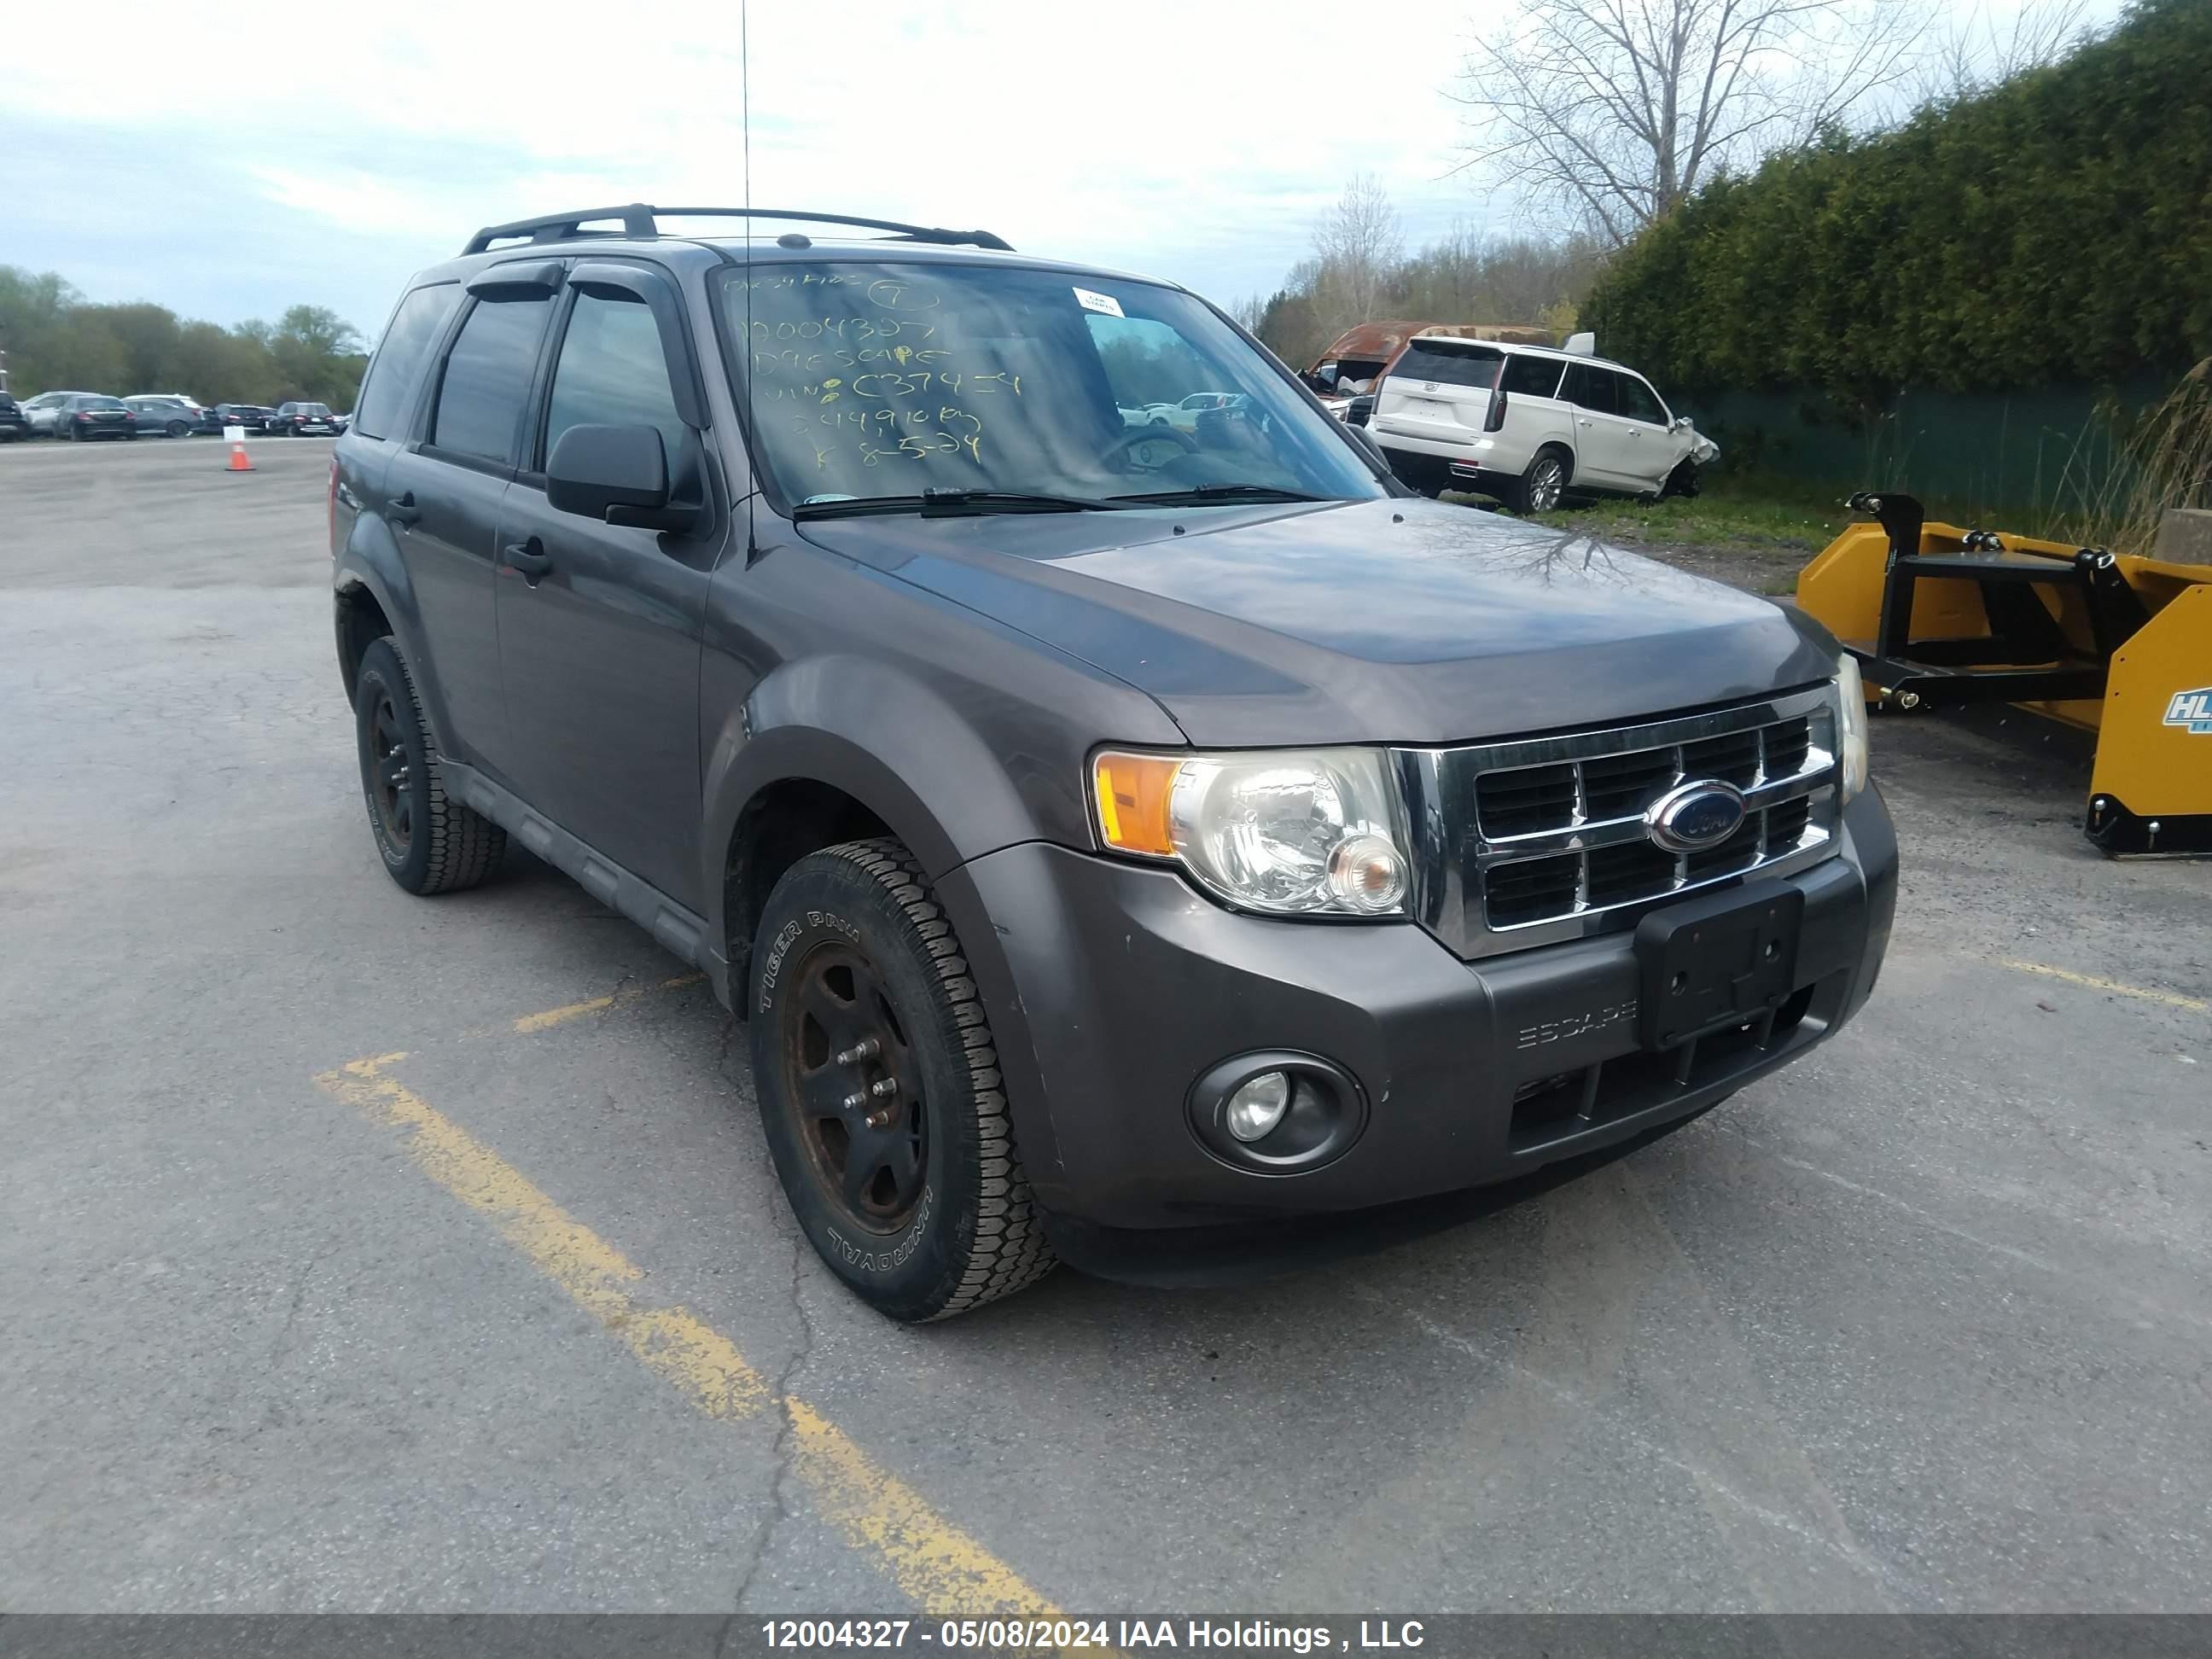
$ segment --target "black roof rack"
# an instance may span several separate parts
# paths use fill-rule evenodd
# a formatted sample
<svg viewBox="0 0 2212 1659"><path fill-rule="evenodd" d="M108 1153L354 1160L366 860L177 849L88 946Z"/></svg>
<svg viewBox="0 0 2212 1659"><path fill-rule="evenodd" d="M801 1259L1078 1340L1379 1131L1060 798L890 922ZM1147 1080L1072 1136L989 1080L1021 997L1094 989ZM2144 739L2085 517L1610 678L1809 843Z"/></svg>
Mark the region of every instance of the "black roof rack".
<svg viewBox="0 0 2212 1659"><path fill-rule="evenodd" d="M649 240L660 234L654 216L714 216L792 221L878 229L895 234L890 239L1012 252L1011 245L987 230L957 231L866 217L812 212L737 207L656 207L641 203L571 211L483 228L471 238L462 252L465 257L486 251L495 241L526 239L532 243L551 243L603 235ZM620 231L585 230L585 225L608 221L620 221Z"/></svg>

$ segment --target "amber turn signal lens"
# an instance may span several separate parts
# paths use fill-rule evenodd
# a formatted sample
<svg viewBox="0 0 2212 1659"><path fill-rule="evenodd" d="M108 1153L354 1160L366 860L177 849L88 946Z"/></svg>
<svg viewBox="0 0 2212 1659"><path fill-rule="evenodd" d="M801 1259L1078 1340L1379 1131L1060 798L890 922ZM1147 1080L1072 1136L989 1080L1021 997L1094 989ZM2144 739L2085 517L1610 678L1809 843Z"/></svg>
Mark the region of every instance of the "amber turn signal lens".
<svg viewBox="0 0 2212 1659"><path fill-rule="evenodd" d="M1117 850L1159 856L1173 856L1175 848L1169 821L1169 801L1175 781L1184 763L1181 758L1116 751L1102 751L1094 759L1094 790L1099 828L1105 844Z"/></svg>

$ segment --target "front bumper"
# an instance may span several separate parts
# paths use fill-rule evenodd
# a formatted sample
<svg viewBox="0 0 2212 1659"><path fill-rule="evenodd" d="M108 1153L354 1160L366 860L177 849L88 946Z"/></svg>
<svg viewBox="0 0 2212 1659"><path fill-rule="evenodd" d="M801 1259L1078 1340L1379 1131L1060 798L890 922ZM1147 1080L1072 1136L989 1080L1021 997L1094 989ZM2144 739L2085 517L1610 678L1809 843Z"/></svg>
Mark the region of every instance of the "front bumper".
<svg viewBox="0 0 2212 1659"><path fill-rule="evenodd" d="M1866 1000L1880 968L1894 911L1897 843L1880 795L1869 788L1844 811L1838 855L1784 878L1805 892L1796 994L1765 1049L1747 1037L1706 1038L1682 1082L1674 1057L1637 1049L1637 966L1628 931L1468 963L1413 924L1329 926L1237 915L1201 896L1178 875L1032 842L963 865L939 883L988 1007L1027 1170L1039 1200L1060 1224L1096 1229L1171 1229L1348 1212L1523 1178L1682 1121L1832 1034ZM1321 1055L1350 1073L1365 1097L1364 1132L1334 1163L1290 1176L1235 1169L1204 1150L1185 1113L1194 1080L1224 1059L1261 1048ZM1595 1100L1583 1085L1600 1065Z"/></svg>

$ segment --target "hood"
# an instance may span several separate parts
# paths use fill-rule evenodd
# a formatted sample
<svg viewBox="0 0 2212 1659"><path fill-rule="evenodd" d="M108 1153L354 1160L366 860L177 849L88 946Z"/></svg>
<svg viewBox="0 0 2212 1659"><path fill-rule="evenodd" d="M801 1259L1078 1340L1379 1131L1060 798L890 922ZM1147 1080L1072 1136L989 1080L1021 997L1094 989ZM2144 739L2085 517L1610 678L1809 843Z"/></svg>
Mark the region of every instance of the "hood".
<svg viewBox="0 0 2212 1659"><path fill-rule="evenodd" d="M1020 629L1152 695L1196 745L1232 746L1374 742L1435 745L1635 720L1807 684L1835 673L1835 645L1816 624L1765 601L1597 541L1478 510L1422 500L1381 500L1320 507L1176 509L1109 514L830 520L801 525L805 538Z"/></svg>

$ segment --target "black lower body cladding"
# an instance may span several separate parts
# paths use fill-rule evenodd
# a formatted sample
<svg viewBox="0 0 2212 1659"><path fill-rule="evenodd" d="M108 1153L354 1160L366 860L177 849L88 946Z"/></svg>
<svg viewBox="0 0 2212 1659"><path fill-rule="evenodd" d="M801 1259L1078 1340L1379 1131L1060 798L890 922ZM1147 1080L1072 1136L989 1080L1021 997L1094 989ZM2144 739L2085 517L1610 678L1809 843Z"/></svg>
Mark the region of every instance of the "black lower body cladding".
<svg viewBox="0 0 2212 1659"><path fill-rule="evenodd" d="M1770 1032L1707 1036L1691 1056L1644 1051L1638 1041L1638 966L1631 931L1467 963L1413 924L1330 926L1236 915L1202 898L1176 874L1028 842L969 862L938 884L991 1011L1020 1144L1038 1200L1058 1222L1091 1230L1168 1230L1339 1213L1532 1177L1679 1124L1834 1033L1869 996L1887 945L1895 902L1897 848L1885 807L1871 788L1845 810L1838 854L1786 878L1804 896L1795 983ZM1203 1144L1191 1125L1194 1083L1225 1060L1258 1050L1295 1050L1325 1060L1353 1081L1364 1119L1355 1139L1327 1164L1291 1173L1239 1169Z"/></svg>

